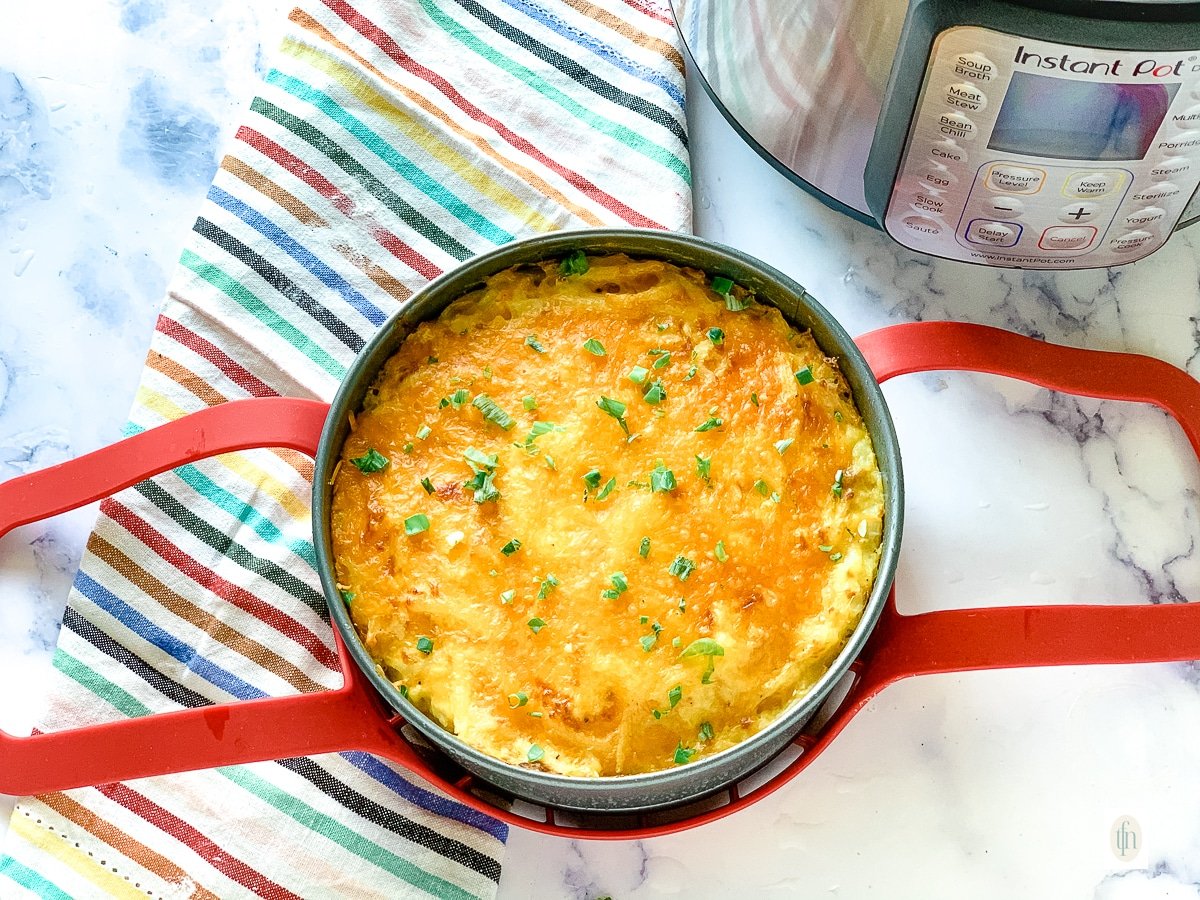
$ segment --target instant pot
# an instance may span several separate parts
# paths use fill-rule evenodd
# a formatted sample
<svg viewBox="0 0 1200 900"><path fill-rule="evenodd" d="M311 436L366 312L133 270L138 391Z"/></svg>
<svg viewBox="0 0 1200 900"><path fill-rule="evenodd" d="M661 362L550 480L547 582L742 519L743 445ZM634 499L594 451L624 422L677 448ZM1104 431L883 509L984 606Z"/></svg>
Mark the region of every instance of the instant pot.
<svg viewBox="0 0 1200 900"><path fill-rule="evenodd" d="M1031 0L672 0L676 19L694 68L717 105L746 140L789 177L836 209L883 229L901 245L934 256L985 265L1045 269L1095 268L1122 264L1153 254L1174 231L1200 216L1200 3Z"/></svg>

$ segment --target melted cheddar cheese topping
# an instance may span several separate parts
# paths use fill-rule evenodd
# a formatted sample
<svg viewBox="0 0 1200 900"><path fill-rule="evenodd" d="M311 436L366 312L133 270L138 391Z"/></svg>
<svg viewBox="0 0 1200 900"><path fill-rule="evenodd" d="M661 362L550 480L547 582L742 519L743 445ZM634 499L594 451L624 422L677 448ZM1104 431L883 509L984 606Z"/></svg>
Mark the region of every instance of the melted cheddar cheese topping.
<svg viewBox="0 0 1200 900"><path fill-rule="evenodd" d="M872 585L880 551L884 490L871 442L835 360L826 358L809 334L790 329L776 309L756 303L739 287L661 262L613 255L575 259L577 275L556 261L504 270L411 334L379 374L345 444L333 484L332 529L337 578L360 636L381 670L423 711L463 741L500 760L573 776L611 776L669 768L730 747L761 729L807 691L828 667L859 619Z"/></svg>

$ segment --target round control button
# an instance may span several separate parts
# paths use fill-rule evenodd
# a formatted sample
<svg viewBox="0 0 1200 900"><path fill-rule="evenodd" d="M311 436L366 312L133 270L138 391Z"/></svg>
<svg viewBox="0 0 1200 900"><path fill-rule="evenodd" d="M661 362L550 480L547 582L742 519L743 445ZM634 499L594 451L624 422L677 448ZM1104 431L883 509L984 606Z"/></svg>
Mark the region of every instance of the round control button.
<svg viewBox="0 0 1200 900"><path fill-rule="evenodd" d="M1094 172L1080 172L1073 174L1068 178L1063 190L1068 197L1085 198L1101 197L1111 193L1117 189L1124 181L1123 173L1102 171Z"/></svg>
<svg viewBox="0 0 1200 900"><path fill-rule="evenodd" d="M1047 250L1079 250L1088 247L1093 241L1098 233L1096 228L1091 226L1053 226L1045 229L1040 236L1038 243L1039 248Z"/></svg>
<svg viewBox="0 0 1200 900"><path fill-rule="evenodd" d="M936 236L944 230L942 224L935 220L926 216L910 215L901 220L903 226L910 234L926 236Z"/></svg>
<svg viewBox="0 0 1200 900"><path fill-rule="evenodd" d="M1170 182L1163 182L1147 188L1134 195L1131 199L1135 202L1139 203L1154 204L1170 198L1180 193L1180 187Z"/></svg>
<svg viewBox="0 0 1200 900"><path fill-rule="evenodd" d="M1149 173L1151 178L1156 181L1161 181L1177 177L1187 173L1192 167L1191 162L1185 158L1179 157L1172 157L1163 160L1152 168Z"/></svg>
<svg viewBox="0 0 1200 900"><path fill-rule="evenodd" d="M981 209L989 215L1002 219L1013 219L1021 216L1025 210L1023 202L1015 197L1004 195L995 195L986 201Z"/></svg>
<svg viewBox="0 0 1200 900"><path fill-rule="evenodd" d="M1136 250L1152 242L1156 238L1150 232L1142 230L1136 230L1109 240L1109 245L1114 251L1122 253Z"/></svg>
<svg viewBox="0 0 1200 900"><path fill-rule="evenodd" d="M939 191L929 190L927 191L918 191L915 195L913 201L910 205L913 210L921 214L943 215L947 204L946 198Z"/></svg>
<svg viewBox="0 0 1200 900"><path fill-rule="evenodd" d="M976 112L985 108L988 101L986 94L975 84L963 82L947 85L945 89L945 102L949 106L970 112Z"/></svg>
<svg viewBox="0 0 1200 900"><path fill-rule="evenodd" d="M949 139L936 141L930 148L931 158L939 162L965 164L968 160L968 156L965 150L954 141Z"/></svg>
<svg viewBox="0 0 1200 900"><path fill-rule="evenodd" d="M950 139L972 141L977 137L978 128L974 121L960 113L953 112L940 114L936 123L937 131Z"/></svg>
<svg viewBox="0 0 1200 900"><path fill-rule="evenodd" d="M1172 116L1172 120L1177 127L1186 129L1195 127L1200 124L1200 105L1194 105Z"/></svg>
<svg viewBox="0 0 1200 900"><path fill-rule="evenodd" d="M1125 217L1124 221L1127 227L1136 229L1143 228L1154 225L1163 220L1166 214L1164 209L1151 206L1136 211Z"/></svg>
<svg viewBox="0 0 1200 900"><path fill-rule="evenodd" d="M986 83L994 79L998 73L997 66L981 53L975 52L957 54L953 60L952 71L958 76L975 83Z"/></svg>
<svg viewBox="0 0 1200 900"><path fill-rule="evenodd" d="M1184 131L1172 138L1168 138L1157 142L1154 148L1165 153L1176 153L1194 148L1200 147L1200 130L1195 129Z"/></svg>
<svg viewBox="0 0 1200 900"><path fill-rule="evenodd" d="M1089 202L1079 202L1062 207L1057 215L1060 221L1075 224L1086 223L1092 220L1099 212L1099 205Z"/></svg>
<svg viewBox="0 0 1200 900"><path fill-rule="evenodd" d="M1009 164L994 164L989 168L986 180L988 188L994 191L1022 194L1034 194L1041 190L1047 174L1041 169Z"/></svg>
<svg viewBox="0 0 1200 900"><path fill-rule="evenodd" d="M958 183L958 178L950 171L948 167L939 163L931 162L918 173L917 177L920 188L946 189Z"/></svg>
<svg viewBox="0 0 1200 900"><path fill-rule="evenodd" d="M998 222L981 219L977 219L972 222L967 231L967 239L975 243L988 244L993 246L1004 247L1012 246L1017 242L1021 230L1020 226L1008 225Z"/></svg>

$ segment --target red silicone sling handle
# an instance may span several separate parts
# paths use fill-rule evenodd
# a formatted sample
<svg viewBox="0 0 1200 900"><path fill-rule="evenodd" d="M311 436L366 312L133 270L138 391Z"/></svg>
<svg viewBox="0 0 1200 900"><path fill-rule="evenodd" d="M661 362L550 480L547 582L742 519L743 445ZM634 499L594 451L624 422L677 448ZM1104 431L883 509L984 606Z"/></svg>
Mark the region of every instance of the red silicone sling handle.
<svg viewBox="0 0 1200 900"><path fill-rule="evenodd" d="M876 689L901 677L925 673L1011 667L1200 660L1200 609L1188 604L1097 606L1072 605L954 610L907 616L899 614L892 597L862 658L866 665L863 675ZM1160 407L1178 421L1194 450L1200 456L1200 385L1187 373L1160 360L1136 354L1076 349L1039 341L996 328L965 323L931 322L891 326L867 334L856 340L880 382L903 374L936 370L964 370L1008 376L1064 392L1098 398L1144 402Z"/></svg>
<svg viewBox="0 0 1200 900"><path fill-rule="evenodd" d="M59 732L16 737L0 732L0 792L23 795L195 769L353 749L381 753L430 778L431 769L394 730L401 724L359 674L335 630L334 637L345 684L338 690L190 709ZM0 483L0 537L17 526L85 505L170 468L222 453L260 447L287 447L314 457L329 406L318 401L284 398L265 398L232 402L205 409L65 463Z"/></svg>

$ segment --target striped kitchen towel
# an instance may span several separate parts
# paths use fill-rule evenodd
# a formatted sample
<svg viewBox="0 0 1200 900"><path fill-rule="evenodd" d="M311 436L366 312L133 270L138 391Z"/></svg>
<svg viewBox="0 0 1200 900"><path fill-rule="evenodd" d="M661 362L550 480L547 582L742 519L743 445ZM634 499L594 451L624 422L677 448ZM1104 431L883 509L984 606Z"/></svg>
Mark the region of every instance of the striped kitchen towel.
<svg viewBox="0 0 1200 900"><path fill-rule="evenodd" d="M690 193L684 124L682 61L665 0L314 0L294 12L280 52L218 172L169 287L128 427L133 434L209 405L250 396L287 395L328 400L363 342L424 282L475 254L529 234L570 227L628 224L681 230L689 225ZM328 689L339 684L329 620L314 567L308 500L313 463L295 452L264 449L187 465L105 501L71 594L53 667L52 701L41 728L49 730L249 698ZM0 897L487 897L496 891L507 827L447 798L393 764L359 753L342 753L117 783L24 799L14 814L0 863Z"/></svg>

